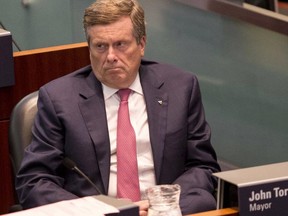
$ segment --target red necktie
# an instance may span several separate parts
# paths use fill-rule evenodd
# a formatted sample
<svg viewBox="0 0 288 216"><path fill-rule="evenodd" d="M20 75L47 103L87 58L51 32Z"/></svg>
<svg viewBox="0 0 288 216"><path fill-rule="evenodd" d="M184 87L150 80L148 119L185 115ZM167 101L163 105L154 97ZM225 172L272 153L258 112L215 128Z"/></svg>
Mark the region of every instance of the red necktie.
<svg viewBox="0 0 288 216"><path fill-rule="evenodd" d="M117 92L120 98L120 104L118 112L117 133L117 198L127 198L133 201L140 201L140 193L139 182L137 161L136 142L135 133L130 121L128 105L128 98L130 94L131 90L129 89L121 89Z"/></svg>

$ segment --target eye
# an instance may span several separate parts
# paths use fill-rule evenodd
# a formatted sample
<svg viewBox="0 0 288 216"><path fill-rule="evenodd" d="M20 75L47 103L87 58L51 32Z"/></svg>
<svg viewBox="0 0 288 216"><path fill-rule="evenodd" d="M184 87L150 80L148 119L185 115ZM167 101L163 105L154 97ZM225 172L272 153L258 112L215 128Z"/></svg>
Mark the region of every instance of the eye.
<svg viewBox="0 0 288 216"><path fill-rule="evenodd" d="M98 52L103 52L107 49L107 45L100 43L99 43L94 46Z"/></svg>
<svg viewBox="0 0 288 216"><path fill-rule="evenodd" d="M114 45L118 48L116 49L125 50L127 47L127 42L123 41L120 41L118 42Z"/></svg>

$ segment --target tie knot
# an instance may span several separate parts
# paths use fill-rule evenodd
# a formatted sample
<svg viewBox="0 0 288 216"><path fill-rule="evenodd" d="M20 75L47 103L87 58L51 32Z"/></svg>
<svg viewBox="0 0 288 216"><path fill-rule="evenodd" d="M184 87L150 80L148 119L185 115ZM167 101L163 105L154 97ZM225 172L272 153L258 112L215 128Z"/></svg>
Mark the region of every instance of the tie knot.
<svg viewBox="0 0 288 216"><path fill-rule="evenodd" d="M121 101L128 101L129 96L131 91L131 89L127 89L129 88L125 89L121 89L118 91L118 95L119 95Z"/></svg>

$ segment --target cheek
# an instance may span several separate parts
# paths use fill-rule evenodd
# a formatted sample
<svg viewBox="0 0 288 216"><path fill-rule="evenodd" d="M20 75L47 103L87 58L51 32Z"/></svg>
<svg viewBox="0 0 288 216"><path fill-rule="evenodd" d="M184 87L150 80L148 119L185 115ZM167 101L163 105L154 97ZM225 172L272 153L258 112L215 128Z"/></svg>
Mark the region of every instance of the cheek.
<svg viewBox="0 0 288 216"><path fill-rule="evenodd" d="M101 58L99 56L95 55L94 54L90 52L90 60L93 71L95 75L98 79L101 79L102 75L102 65L103 65L101 61Z"/></svg>
<svg viewBox="0 0 288 216"><path fill-rule="evenodd" d="M90 61L93 67L101 68L103 65L105 61L105 57L102 55L98 55L92 52L90 52Z"/></svg>
<svg viewBox="0 0 288 216"><path fill-rule="evenodd" d="M130 61L130 65L133 67L135 67L139 66L139 62L140 62L143 55L141 50L137 50L137 52L130 53L132 54L129 56ZM137 69L138 71L138 68Z"/></svg>
<svg viewBox="0 0 288 216"><path fill-rule="evenodd" d="M134 47L134 49L129 51L124 54L124 55L126 58L127 59L133 61L136 59L137 59L141 58L142 54L142 51L139 49L135 49Z"/></svg>
<svg viewBox="0 0 288 216"><path fill-rule="evenodd" d="M99 56L98 56L92 51L90 51L90 59L91 63L94 62L98 62L99 60Z"/></svg>

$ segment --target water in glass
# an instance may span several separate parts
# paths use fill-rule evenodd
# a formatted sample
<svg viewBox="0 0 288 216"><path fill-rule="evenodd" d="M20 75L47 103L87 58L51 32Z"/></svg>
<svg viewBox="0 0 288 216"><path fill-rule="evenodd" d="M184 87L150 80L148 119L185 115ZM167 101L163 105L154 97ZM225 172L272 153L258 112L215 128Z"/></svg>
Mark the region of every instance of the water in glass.
<svg viewBox="0 0 288 216"><path fill-rule="evenodd" d="M180 189L180 185L176 184L174 185L159 185L151 187L146 190L146 194L149 201L149 203L148 216L182 216L181 211L179 205Z"/></svg>

